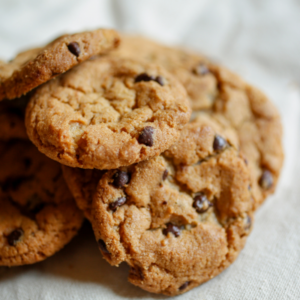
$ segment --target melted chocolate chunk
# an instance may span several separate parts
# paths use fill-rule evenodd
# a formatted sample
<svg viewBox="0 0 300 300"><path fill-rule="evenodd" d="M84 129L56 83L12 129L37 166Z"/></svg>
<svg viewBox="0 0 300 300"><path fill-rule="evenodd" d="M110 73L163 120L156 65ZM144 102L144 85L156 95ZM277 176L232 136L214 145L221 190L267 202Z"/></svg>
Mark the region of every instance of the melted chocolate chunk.
<svg viewBox="0 0 300 300"><path fill-rule="evenodd" d="M129 183L130 179L130 174L124 171L117 171L113 176L113 185L117 188L121 188L125 186L125 185Z"/></svg>
<svg viewBox="0 0 300 300"><path fill-rule="evenodd" d="M15 246L22 236L23 236L24 232L21 227L20 229L19 227L19 229L17 229L10 233L7 237L8 244L11 246Z"/></svg>
<svg viewBox="0 0 300 300"><path fill-rule="evenodd" d="M140 134L138 138L138 142L147 146L152 147L154 144L153 133L154 135L154 128L150 126L146 126Z"/></svg>
<svg viewBox="0 0 300 300"><path fill-rule="evenodd" d="M201 193L201 194L196 195L194 198L193 206L196 210L199 213L203 213L207 211L212 205L213 207L213 203L210 202L205 195Z"/></svg>
<svg viewBox="0 0 300 300"><path fill-rule="evenodd" d="M188 281L184 283L184 284L179 287L180 292L181 291L187 288L187 286L191 283Z"/></svg>
<svg viewBox="0 0 300 300"><path fill-rule="evenodd" d="M167 176L168 178L169 171L166 169L163 174L162 179L165 180L166 180Z"/></svg>
<svg viewBox="0 0 300 300"><path fill-rule="evenodd" d="M165 81L164 77L160 76L154 77L156 76L149 75L146 73L142 73L138 75L135 79L135 83L141 82L142 81L147 82L151 81L155 81L162 86L164 86L165 82Z"/></svg>
<svg viewBox="0 0 300 300"><path fill-rule="evenodd" d="M126 197L119 197L116 201L109 204L109 206L110 210L115 211L116 211L117 208L125 204L127 200Z"/></svg>
<svg viewBox="0 0 300 300"><path fill-rule="evenodd" d="M169 232L173 233L175 237L181 236L180 235L181 231L179 227L171 223L168 223L166 228L163 230L163 234L166 235L168 235Z"/></svg>
<svg viewBox="0 0 300 300"><path fill-rule="evenodd" d="M259 180L259 185L264 189L268 189L272 187L273 183L273 177L271 172L267 170L264 170L262 175L261 176Z"/></svg>
<svg viewBox="0 0 300 300"><path fill-rule="evenodd" d="M151 81L155 81L155 77L151 75L149 75L146 73L142 73L135 78L135 83L137 83L143 81L147 82Z"/></svg>
<svg viewBox="0 0 300 300"><path fill-rule="evenodd" d="M79 44L76 42L70 42L72 43L68 44L68 48L71 53L78 57L79 56L81 52Z"/></svg>
<svg viewBox="0 0 300 300"><path fill-rule="evenodd" d="M200 64L196 66L193 70L193 73L197 75L204 75L209 73L210 72L208 68L205 64L201 63Z"/></svg>
<svg viewBox="0 0 300 300"><path fill-rule="evenodd" d="M214 139L213 145L213 149L216 151L221 151L225 149L227 145L227 141L222 137L218 135L216 135Z"/></svg>
<svg viewBox="0 0 300 300"><path fill-rule="evenodd" d="M102 252L108 254L109 254L111 253L107 250L105 242L101 239L99 239L98 242L99 247Z"/></svg>

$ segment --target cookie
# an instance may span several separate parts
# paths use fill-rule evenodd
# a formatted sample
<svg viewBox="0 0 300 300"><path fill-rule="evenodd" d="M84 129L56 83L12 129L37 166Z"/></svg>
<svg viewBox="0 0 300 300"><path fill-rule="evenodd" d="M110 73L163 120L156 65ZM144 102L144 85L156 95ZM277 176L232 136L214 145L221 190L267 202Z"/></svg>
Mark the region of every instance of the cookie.
<svg viewBox="0 0 300 300"><path fill-rule="evenodd" d="M129 281L134 284L150 292L171 295L181 294L216 276L233 262L243 247L250 230L253 218L253 204L249 187L249 170L236 149L237 135L230 127L226 128L215 120L204 114L183 128L179 141L162 154L151 159L130 166L104 172L91 174L91 170L83 170L64 167L64 174L78 203L84 203L90 218L100 250L107 261L114 266L126 261L130 266Z"/></svg>
<svg viewBox="0 0 300 300"><path fill-rule="evenodd" d="M117 32L113 30L103 29L99 29L91 32L84 32L71 35L63 35L44 47L27 50L17 55L15 59L7 63L0 62L0 100L5 98L10 99L19 97L45 82L66 71L78 64L88 59L92 56L115 48L119 43L119 36Z"/></svg>
<svg viewBox="0 0 300 300"><path fill-rule="evenodd" d="M41 152L65 165L89 169L111 169L136 163L159 154L171 146L179 137L181 128L188 122L191 112L185 90L179 82L165 70L158 66L126 59L107 57L98 57L91 61L87 61L59 77L37 89L27 106L26 115L26 126L29 137Z"/></svg>
<svg viewBox="0 0 300 300"><path fill-rule="evenodd" d="M189 97L191 105L195 115L199 112L204 111L211 115L229 121L232 127L237 131L241 150L248 162L251 173L251 187L256 208L260 205L268 195L272 194L275 190L283 163L282 128L280 116L277 110L270 100L258 89L246 83L242 79L225 68L210 61L205 57L183 49L167 47L146 39L138 37L124 37L122 45L115 55L125 57L134 57L141 60L160 64L172 73L185 87Z"/></svg>
<svg viewBox="0 0 300 300"><path fill-rule="evenodd" d="M83 215L76 205L73 198L68 189L63 178L61 168L59 164L49 159L38 151L30 141L13 139L8 141L0 141L0 162L1 166L0 177L0 266L16 266L38 262L54 254L70 241L76 234L80 228L83 220Z"/></svg>

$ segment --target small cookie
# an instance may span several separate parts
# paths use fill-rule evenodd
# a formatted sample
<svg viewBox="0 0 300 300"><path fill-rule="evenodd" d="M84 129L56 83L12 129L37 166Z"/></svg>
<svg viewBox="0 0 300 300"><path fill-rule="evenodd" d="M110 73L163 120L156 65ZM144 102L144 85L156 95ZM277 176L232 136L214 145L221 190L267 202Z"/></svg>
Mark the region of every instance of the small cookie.
<svg viewBox="0 0 300 300"><path fill-rule="evenodd" d="M64 174L78 203L84 203L90 218L100 250L107 261L114 266L126 261L130 266L129 282L151 292L175 295L183 293L216 276L233 262L243 247L251 228L253 204L251 198L251 193L248 189L249 183L249 171L243 159L239 155L235 147L238 138L231 129L226 129L206 115L202 115L183 129L179 141L161 155L131 166L96 174L91 181L91 171L64 167ZM89 179L85 180L84 173L88 174Z"/></svg>
<svg viewBox="0 0 300 300"><path fill-rule="evenodd" d="M204 111L216 117L227 120L238 133L241 151L247 160L251 173L251 187L256 208L263 202L266 197L274 192L283 163L282 130L280 115L271 101L259 90L246 83L240 78L226 69L211 62L205 57L182 49L167 47L146 39L138 37L126 37L122 38L122 45L115 55L125 57L134 57L146 61L160 64L172 73L185 87L189 97L192 108L194 112Z"/></svg>
<svg viewBox="0 0 300 300"><path fill-rule="evenodd" d="M43 48L37 48L25 51L19 54L10 62L6 63L0 62L0 100L5 98L10 99L19 97L45 82L58 75L67 71L79 63L88 59L92 56L115 48L119 43L119 36L117 32L113 30L103 29L99 29L91 32L84 32L71 35L64 35L58 38Z"/></svg>
<svg viewBox="0 0 300 300"><path fill-rule="evenodd" d="M0 162L1 166L0 177L0 266L15 266L34 263L42 260L54 254L70 241L80 228L83 220L82 212L77 208L73 198L68 189L63 178L60 165L41 154L31 142L24 140L0 141Z"/></svg>
<svg viewBox="0 0 300 300"><path fill-rule="evenodd" d="M71 167L106 169L111 169L136 163L159 154L171 146L179 137L181 128L188 122L191 112L185 91L181 84L165 70L158 66L126 59L106 57L98 57L91 61L87 61L39 88L32 97L27 107L26 114L26 126L29 137L38 148L42 152L51 158Z"/></svg>

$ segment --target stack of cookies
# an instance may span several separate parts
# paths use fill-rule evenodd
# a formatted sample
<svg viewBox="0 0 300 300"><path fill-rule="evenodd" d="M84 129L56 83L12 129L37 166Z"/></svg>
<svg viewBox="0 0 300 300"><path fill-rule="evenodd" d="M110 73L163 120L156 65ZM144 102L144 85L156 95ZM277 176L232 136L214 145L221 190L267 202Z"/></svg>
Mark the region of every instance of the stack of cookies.
<svg viewBox="0 0 300 300"><path fill-rule="evenodd" d="M202 56L185 50L163 46L141 37L120 36L113 30L100 29L95 31L63 36L42 48L34 49L21 53L9 63L0 62L0 113L0 257L0 266L14 266L38 262L52 255L70 241L80 228L84 217L92 224L98 246L104 258L114 267L125 261L130 266L129 281L147 291L169 295L181 294L216 276L234 261L244 246L253 224L253 213L275 189L283 161L281 120L276 109L263 93L246 83L233 73Z"/></svg>

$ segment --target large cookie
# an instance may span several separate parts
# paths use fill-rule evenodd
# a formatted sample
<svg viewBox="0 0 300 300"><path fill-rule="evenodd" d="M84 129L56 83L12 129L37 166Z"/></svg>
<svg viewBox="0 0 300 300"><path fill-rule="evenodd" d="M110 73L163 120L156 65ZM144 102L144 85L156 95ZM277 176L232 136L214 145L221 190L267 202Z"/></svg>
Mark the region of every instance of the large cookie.
<svg viewBox="0 0 300 300"><path fill-rule="evenodd" d="M185 90L175 78L159 66L127 59L104 57L98 57L91 61L87 61L66 73L37 89L27 106L26 115L26 126L29 137L41 152L65 165L84 168L111 169L136 163L159 154L171 146L179 138L179 130L188 122L191 112Z"/></svg>
<svg viewBox="0 0 300 300"><path fill-rule="evenodd" d="M114 48L119 44L119 37L117 32L113 30L103 29L99 29L91 32L84 32L71 35L64 35L54 40L54 41L42 48L37 48L25 51L17 55L15 59L7 63L0 62L0 100L6 98L11 99L19 97L45 82L58 75L67 71L79 63L89 59L91 56L105 52Z"/></svg>
<svg viewBox="0 0 300 300"><path fill-rule="evenodd" d="M150 292L172 295L183 293L214 277L233 262L243 247L251 228L253 205L249 188L249 170L236 149L237 138L230 128L226 128L207 116L201 114L196 120L185 126L179 141L163 154L131 166L100 173L94 173L90 170L72 169L64 166L64 175L78 203L85 204L85 210L92 224L101 252L110 264L117 265L125 261L130 265L129 281L134 284Z"/></svg>
<svg viewBox="0 0 300 300"><path fill-rule="evenodd" d="M176 76L186 89L194 112L204 111L217 117L227 119L238 133L241 151L247 159L251 173L251 185L256 208L258 207L268 195L274 192L283 163L282 132L282 127L279 113L273 104L261 91L246 83L240 78L226 69L211 62L207 58L189 51L176 48L167 47L146 39L138 37L124 37L122 45L116 53L117 56L128 57L134 57L143 61L159 63Z"/></svg>
<svg viewBox="0 0 300 300"><path fill-rule="evenodd" d="M81 226L83 217L67 187L63 178L60 165L40 153L32 143L24 139L20 140L14 129L9 137L9 130L5 136L5 141L0 141L0 236L0 266L13 266L36 263L52 255L66 245L77 232ZM1 131L4 124L0 123Z"/></svg>

